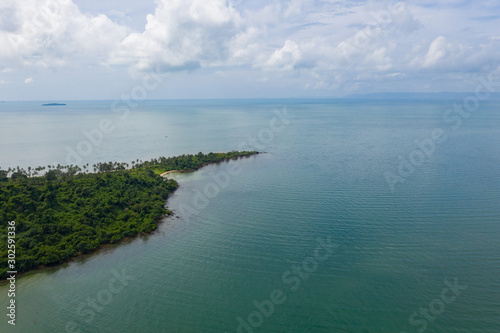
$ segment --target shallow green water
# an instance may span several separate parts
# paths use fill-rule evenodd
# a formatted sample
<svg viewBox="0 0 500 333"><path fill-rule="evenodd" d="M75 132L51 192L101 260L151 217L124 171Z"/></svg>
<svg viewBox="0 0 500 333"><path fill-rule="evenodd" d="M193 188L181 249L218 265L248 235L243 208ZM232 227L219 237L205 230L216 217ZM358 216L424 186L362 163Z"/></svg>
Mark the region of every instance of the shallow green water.
<svg viewBox="0 0 500 333"><path fill-rule="evenodd" d="M254 138L267 154L234 162L239 172L227 177L228 163L208 166L194 173L174 175L182 187L167 202L179 217L166 220L155 234L105 249L96 255L56 268L28 274L17 280L17 317L15 329L9 327L4 313L0 332L239 332L283 332L500 332L500 118L498 101L487 101L456 131L442 119L444 112L457 101L278 101L146 102L123 120L109 110L109 102L79 102L64 108L39 109L39 103L7 103L0 106L0 166L51 164L55 161L65 162L68 145L75 148L85 137L82 131L90 131L106 116L116 125L81 163L111 160L126 161L202 151L229 151ZM383 173L398 174L399 155L408 160L420 141L431 138L433 129L442 128L448 136L429 157L391 191ZM280 132L269 123L285 106L289 115ZM1 305L6 314L7 286L1 286ZM279 300L270 307L270 299Z"/></svg>

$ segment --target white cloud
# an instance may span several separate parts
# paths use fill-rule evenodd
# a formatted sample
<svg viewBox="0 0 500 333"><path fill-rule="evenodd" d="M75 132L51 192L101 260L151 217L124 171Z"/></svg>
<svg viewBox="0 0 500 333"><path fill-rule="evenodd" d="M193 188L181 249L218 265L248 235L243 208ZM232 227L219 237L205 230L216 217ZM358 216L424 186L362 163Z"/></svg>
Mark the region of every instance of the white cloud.
<svg viewBox="0 0 500 333"><path fill-rule="evenodd" d="M156 0L156 6L142 4L141 16L131 25L127 20L133 0L123 0L123 6L117 7L117 0L97 5L97 1L87 2L82 11L72 0L0 0L0 80L21 84L26 77L37 77L37 84L46 79L48 73L57 73L69 67L68 73L80 68L97 81L105 75L127 76L125 67L133 74L158 69L164 72L180 72L172 77L188 80L185 76L198 69L197 78L213 75L235 83L253 82L256 92L263 85L259 78L265 77L269 86L280 80L309 91L330 91L334 89L351 91L381 88L411 90L416 87L443 85L440 90L466 85L477 72L489 72L499 67L500 38L498 34L498 20L489 18L495 9L493 2L484 2L481 6L457 0L449 0L436 4L428 0L391 4L365 0L279 0L271 2L232 0ZM452 75L462 75L461 81L446 79ZM100 13L112 13L109 17Z"/></svg>
<svg viewBox="0 0 500 333"><path fill-rule="evenodd" d="M450 46L447 42L446 38L442 36L439 36L432 42L430 46L427 54L423 62L423 67L430 67L437 64L438 62L448 54Z"/></svg>
<svg viewBox="0 0 500 333"><path fill-rule="evenodd" d="M404 76L404 74L403 73L399 73L395 72L397 73L390 73L386 75L386 77L390 77L391 78Z"/></svg>
<svg viewBox="0 0 500 333"><path fill-rule="evenodd" d="M263 46L261 41L265 40L266 36L264 31L261 30L254 27L250 27L244 31L239 33L232 38L229 44L230 51L230 55L229 64L241 65L250 64L255 61L256 58L258 58Z"/></svg>
<svg viewBox="0 0 500 333"><path fill-rule="evenodd" d="M147 15L147 24L143 33L132 33L125 38L118 49L112 53L109 62L113 64L133 64L134 70L145 71L157 68L164 72L188 69L194 69L204 66L213 66L223 62L230 58L234 49L230 42L246 39L240 17L237 11L224 0L214 0L210 1L200 0L160 0L154 14ZM245 51L240 50L236 57L242 57ZM249 30L248 35L255 34L254 30Z"/></svg>
<svg viewBox="0 0 500 333"><path fill-rule="evenodd" d="M466 74L474 72L478 72L491 71L497 66L498 62L494 55L498 52L499 47L490 41L486 40L481 43L466 44L461 41L451 40L443 36L438 36L431 42L427 42L427 47L420 46L426 43L419 43L419 47L414 48L414 55L410 63L414 69L431 70L435 73L462 73Z"/></svg>
<svg viewBox="0 0 500 333"><path fill-rule="evenodd" d="M31 77L30 77L24 80L25 85L26 84L30 84L34 82L34 79Z"/></svg>
<svg viewBox="0 0 500 333"><path fill-rule="evenodd" d="M286 40L284 46L280 49L275 50L269 59L263 65L264 67L269 68L273 68L283 70L292 70L301 59L302 53L299 47L295 42L290 40Z"/></svg>
<svg viewBox="0 0 500 333"><path fill-rule="evenodd" d="M287 5L286 9L284 12L284 16L287 17L295 16L299 16L303 15L304 11L304 7L306 7L310 1L304 0L291 0Z"/></svg>
<svg viewBox="0 0 500 333"><path fill-rule="evenodd" d="M25 66L36 65L44 68L85 62L98 63L103 60L125 34L127 29L114 23L104 15L88 16L81 13L76 5L71 0L48 0L44 1L30 0L21 1L7 0L0 7L0 12L10 15L8 19L9 24L0 26L0 41L3 46L0 50L0 59L4 64L8 64Z"/></svg>

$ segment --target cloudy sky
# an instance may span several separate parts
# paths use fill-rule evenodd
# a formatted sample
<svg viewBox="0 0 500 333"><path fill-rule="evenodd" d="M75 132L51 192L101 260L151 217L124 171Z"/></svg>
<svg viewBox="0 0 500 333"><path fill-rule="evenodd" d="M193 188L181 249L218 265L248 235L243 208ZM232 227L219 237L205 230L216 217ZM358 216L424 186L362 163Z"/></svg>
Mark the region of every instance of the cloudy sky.
<svg viewBox="0 0 500 333"><path fill-rule="evenodd" d="M116 99L144 83L144 78L162 83L147 91L148 98L331 97L374 92L414 92L473 91L480 76L500 74L500 0L475 1L447 0L419 0L404 2L387 1L293 0L262 1L256 0L0 0L0 100Z"/></svg>

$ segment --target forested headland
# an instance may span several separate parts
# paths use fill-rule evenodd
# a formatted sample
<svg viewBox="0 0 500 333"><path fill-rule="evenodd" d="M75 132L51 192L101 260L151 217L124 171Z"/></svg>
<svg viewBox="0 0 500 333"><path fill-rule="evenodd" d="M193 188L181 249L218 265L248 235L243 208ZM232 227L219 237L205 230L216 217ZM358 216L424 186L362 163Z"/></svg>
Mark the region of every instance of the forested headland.
<svg viewBox="0 0 500 333"><path fill-rule="evenodd" d="M22 272L44 265L55 265L77 256L95 251L103 245L115 243L129 237L154 231L160 218L171 213L165 206L169 194L179 186L175 180L163 178L160 174L174 170L195 170L205 165L257 154L256 151L233 152L226 153L214 153L155 158L149 161L136 160L129 163L108 162L81 166L52 166L23 169L18 167L0 171L0 279L5 278L8 270L7 231L10 221L16 221L16 271Z"/></svg>

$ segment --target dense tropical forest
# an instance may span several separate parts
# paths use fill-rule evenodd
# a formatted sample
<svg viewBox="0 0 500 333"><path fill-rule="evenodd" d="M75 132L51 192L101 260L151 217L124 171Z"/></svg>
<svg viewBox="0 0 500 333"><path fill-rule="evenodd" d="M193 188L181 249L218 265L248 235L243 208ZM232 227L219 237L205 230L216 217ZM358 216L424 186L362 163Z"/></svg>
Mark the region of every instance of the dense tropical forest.
<svg viewBox="0 0 500 333"><path fill-rule="evenodd" d="M178 187L177 182L160 176L164 172L175 170L195 170L207 164L258 154L256 151L234 152L176 156L168 158L162 157L148 161L137 160L130 163L109 162L82 166L52 166L23 169L19 168L4 170L0 170L0 241L2 245L0 249L0 278L5 278L7 267L7 229L9 221L16 221L16 268L18 272L25 271L43 265L57 264L76 256L94 251L102 245L114 243L128 237L151 232L156 229L158 220L163 216L170 214L165 205L168 194Z"/></svg>

